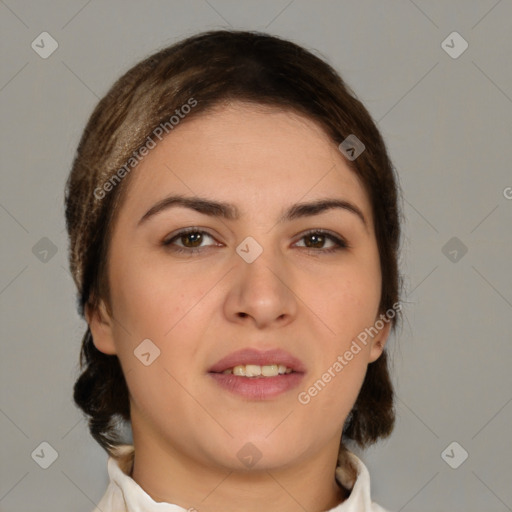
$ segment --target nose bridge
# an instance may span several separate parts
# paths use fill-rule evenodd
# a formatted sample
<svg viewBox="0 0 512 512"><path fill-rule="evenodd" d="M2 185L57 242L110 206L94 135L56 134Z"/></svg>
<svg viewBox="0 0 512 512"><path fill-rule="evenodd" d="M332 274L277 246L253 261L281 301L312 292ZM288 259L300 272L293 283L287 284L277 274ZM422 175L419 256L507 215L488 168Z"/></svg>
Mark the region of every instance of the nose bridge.
<svg viewBox="0 0 512 512"><path fill-rule="evenodd" d="M240 263L240 278L243 284L253 290L264 289L272 289L277 293L279 286L282 286L282 282L284 275L284 266L282 261L282 257L279 256L278 251L271 247L267 247L251 262L245 260Z"/></svg>
<svg viewBox="0 0 512 512"><path fill-rule="evenodd" d="M291 291L287 282L292 278L287 268L285 258L278 249L270 245L262 246L255 239L247 238L238 246L236 257L240 259L236 264L237 268L233 276L233 283L228 304L228 315L239 317L251 316L257 324L267 324L286 316L292 317L295 313L295 296ZM266 237L267 242L272 237Z"/></svg>

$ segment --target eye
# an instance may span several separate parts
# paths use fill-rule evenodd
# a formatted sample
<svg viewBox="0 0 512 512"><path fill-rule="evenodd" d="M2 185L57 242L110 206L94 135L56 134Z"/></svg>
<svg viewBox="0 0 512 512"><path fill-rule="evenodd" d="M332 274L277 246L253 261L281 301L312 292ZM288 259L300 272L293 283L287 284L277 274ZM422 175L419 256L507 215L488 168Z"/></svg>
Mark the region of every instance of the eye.
<svg viewBox="0 0 512 512"><path fill-rule="evenodd" d="M311 252L318 252L329 253L349 248L348 244L344 239L325 230L318 229L316 230L311 230L301 236L300 240L310 241L301 247L304 247L311 250ZM328 248L323 248L326 241L330 241L332 245Z"/></svg>
<svg viewBox="0 0 512 512"><path fill-rule="evenodd" d="M191 228L183 229L169 239L163 241L162 245L166 246L171 250L178 253L194 253L199 252L204 246L200 245L208 238L213 239L213 237L206 232L197 228L193 227ZM176 245L176 241L181 242L181 245ZM217 244L209 244L212 245L219 245Z"/></svg>
<svg viewBox="0 0 512 512"><path fill-rule="evenodd" d="M191 227L180 231L170 238L163 241L162 244L174 252L191 254L200 252L207 247L214 245L219 246L222 245L217 243L206 245L202 244L208 239L215 240L212 236L205 231L195 227ZM305 245L301 246L296 244L296 246L304 248L313 253L329 253L349 248L348 244L344 239L325 230L317 229L309 231L301 236L300 241L305 240ZM331 247L325 249L324 245L330 241Z"/></svg>

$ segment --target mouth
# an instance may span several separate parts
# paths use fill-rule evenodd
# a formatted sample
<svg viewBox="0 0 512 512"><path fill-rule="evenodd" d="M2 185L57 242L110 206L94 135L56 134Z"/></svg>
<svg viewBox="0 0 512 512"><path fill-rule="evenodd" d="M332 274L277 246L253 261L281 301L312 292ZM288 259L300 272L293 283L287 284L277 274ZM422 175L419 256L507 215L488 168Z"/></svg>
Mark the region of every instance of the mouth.
<svg viewBox="0 0 512 512"><path fill-rule="evenodd" d="M243 377L253 378L272 377L291 373L294 371L285 365L276 363L274 364L261 366L256 364L240 365L224 370L221 374L231 374Z"/></svg>
<svg viewBox="0 0 512 512"><path fill-rule="evenodd" d="M208 373L221 388L231 393L249 400L261 400L274 398L298 386L304 377L306 370L304 364L297 358L289 353L279 349L261 352L253 349L245 349L231 354L219 361L209 369Z"/></svg>

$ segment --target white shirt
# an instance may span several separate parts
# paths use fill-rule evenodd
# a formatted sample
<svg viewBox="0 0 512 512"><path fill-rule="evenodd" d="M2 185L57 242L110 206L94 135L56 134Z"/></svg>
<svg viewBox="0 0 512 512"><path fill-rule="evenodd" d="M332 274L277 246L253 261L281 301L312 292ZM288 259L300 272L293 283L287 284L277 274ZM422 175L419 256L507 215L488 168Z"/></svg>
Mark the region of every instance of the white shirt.
<svg viewBox="0 0 512 512"><path fill-rule="evenodd" d="M155 502L130 476L133 463L134 445L122 445L118 448L119 458L108 457L107 468L110 480L107 490L99 503L93 512L186 512L193 511L193 508L185 509L177 505L161 502ZM339 465L336 469L336 480L351 492L348 498L337 506L327 512L390 512L370 500L370 478L368 470L363 463L354 453L347 451L347 456L357 470L357 476L354 482L346 471Z"/></svg>

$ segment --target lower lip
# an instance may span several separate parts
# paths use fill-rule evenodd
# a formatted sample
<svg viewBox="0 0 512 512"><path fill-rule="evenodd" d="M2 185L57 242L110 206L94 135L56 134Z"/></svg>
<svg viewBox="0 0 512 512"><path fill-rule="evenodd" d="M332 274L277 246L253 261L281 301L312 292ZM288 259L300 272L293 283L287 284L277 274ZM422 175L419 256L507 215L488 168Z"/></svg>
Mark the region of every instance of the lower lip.
<svg viewBox="0 0 512 512"><path fill-rule="evenodd" d="M292 373L279 375L274 377L259 377L253 378L243 377L231 374L215 373L208 374L223 388L233 393L248 399L255 400L263 400L273 398L298 386L304 377L304 373L293 372Z"/></svg>

